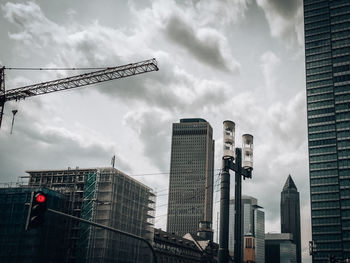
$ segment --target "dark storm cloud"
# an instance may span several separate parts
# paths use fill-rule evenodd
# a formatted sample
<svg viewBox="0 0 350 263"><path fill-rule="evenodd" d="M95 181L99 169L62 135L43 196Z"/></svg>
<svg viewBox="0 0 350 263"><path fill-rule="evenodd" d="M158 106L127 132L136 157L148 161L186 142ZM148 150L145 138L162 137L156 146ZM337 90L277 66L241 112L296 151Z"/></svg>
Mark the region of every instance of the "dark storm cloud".
<svg viewBox="0 0 350 263"><path fill-rule="evenodd" d="M2 182L14 181L20 176L25 175L25 170L36 169L66 169L68 166L73 167L88 163L90 167L94 167L109 166L111 156L115 151L112 146L107 147L96 142L85 144L84 138L71 134L67 130L61 129L50 129L38 126L35 120L30 117L23 118L15 123L14 131L12 135L9 134L9 130L3 126L0 132L0 143L1 147L0 156L0 162L1 172L0 177ZM121 170L130 171L130 166L118 158L118 166Z"/></svg>
<svg viewBox="0 0 350 263"><path fill-rule="evenodd" d="M271 5L274 10L283 16L289 19L293 18L296 14L299 7L301 6L302 2L301 0L269 0L269 4Z"/></svg>
<svg viewBox="0 0 350 263"><path fill-rule="evenodd" d="M188 24L183 21L176 15L172 15L169 19L165 29L165 33L170 39L184 48L191 54L196 58L202 62L215 68L218 68L225 71L230 71L229 66L227 65L223 55L220 49L220 44L218 39L208 37L207 39L203 40L199 39L196 35L194 29Z"/></svg>

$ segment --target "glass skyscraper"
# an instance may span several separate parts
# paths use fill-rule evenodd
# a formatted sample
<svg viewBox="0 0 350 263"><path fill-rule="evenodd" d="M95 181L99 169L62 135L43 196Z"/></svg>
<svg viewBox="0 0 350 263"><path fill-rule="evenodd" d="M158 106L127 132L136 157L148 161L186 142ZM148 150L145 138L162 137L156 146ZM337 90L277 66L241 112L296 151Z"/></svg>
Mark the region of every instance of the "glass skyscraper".
<svg viewBox="0 0 350 263"><path fill-rule="evenodd" d="M261 206L259 206L256 198L249 196L242 196L242 220L241 218L242 226L242 243L244 235L250 234L255 237L255 263L265 263L265 214ZM230 202L229 219L229 250L231 254L234 253L234 227L235 221L234 212L235 200L231 198Z"/></svg>
<svg viewBox="0 0 350 263"><path fill-rule="evenodd" d="M214 144L212 128L208 122L203 119L193 118L189 119L181 119L179 123L173 123L171 154L168 207L167 232L182 236L187 233L196 234L199 227L200 221L212 222L213 202L214 152Z"/></svg>
<svg viewBox="0 0 350 263"><path fill-rule="evenodd" d="M350 114L350 0L304 0L305 44L306 76L309 156L310 184L312 227L312 238L316 245L316 250L313 256L314 262L326 261L329 255L334 255L340 259L350 258Z"/></svg>

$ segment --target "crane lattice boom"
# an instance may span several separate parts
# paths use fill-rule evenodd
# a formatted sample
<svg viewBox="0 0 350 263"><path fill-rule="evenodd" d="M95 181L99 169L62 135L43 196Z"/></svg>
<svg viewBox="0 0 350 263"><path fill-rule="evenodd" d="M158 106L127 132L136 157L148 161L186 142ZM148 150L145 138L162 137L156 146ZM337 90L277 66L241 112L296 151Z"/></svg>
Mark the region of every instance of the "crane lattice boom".
<svg viewBox="0 0 350 263"><path fill-rule="evenodd" d="M29 97L53 92L75 88L97 83L131 76L158 70L156 59L151 59L143 61L115 67L112 67L92 72L55 80L8 90L6 92L5 88L4 73L5 67L0 69L0 128L3 114L4 105L6 101L19 100Z"/></svg>

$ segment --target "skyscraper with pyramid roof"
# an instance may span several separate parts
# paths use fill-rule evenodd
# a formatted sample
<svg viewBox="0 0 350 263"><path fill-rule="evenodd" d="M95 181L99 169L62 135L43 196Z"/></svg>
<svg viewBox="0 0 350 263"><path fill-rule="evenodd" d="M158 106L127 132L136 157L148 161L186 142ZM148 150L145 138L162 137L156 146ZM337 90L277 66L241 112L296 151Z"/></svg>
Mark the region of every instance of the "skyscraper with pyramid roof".
<svg viewBox="0 0 350 263"><path fill-rule="evenodd" d="M295 184L290 174L289 175L282 190L281 195L280 211L281 215L281 233L291 233L293 236L293 241L296 245L297 263L301 263L301 244L300 221L300 204L299 193Z"/></svg>

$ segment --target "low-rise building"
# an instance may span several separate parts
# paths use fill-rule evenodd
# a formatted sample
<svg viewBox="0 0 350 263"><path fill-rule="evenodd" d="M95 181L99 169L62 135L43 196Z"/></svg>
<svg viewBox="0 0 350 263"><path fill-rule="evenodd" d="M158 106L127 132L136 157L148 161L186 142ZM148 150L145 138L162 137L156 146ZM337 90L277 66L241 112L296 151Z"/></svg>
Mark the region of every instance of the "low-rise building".
<svg viewBox="0 0 350 263"><path fill-rule="evenodd" d="M293 235L289 233L266 233L265 236L265 263L296 263L297 259L296 246L293 241Z"/></svg>
<svg viewBox="0 0 350 263"><path fill-rule="evenodd" d="M67 248L65 245L67 236L65 229L67 221L62 217L46 212L45 216L45 220L42 227L25 231L26 222L28 213L29 205L24 205L30 203L32 191L43 191L48 196L48 207L62 212L66 212L67 199L65 195L59 193L42 187L38 188L32 188L28 187L0 187L0 262L26 263L47 262L59 263L64 262Z"/></svg>

